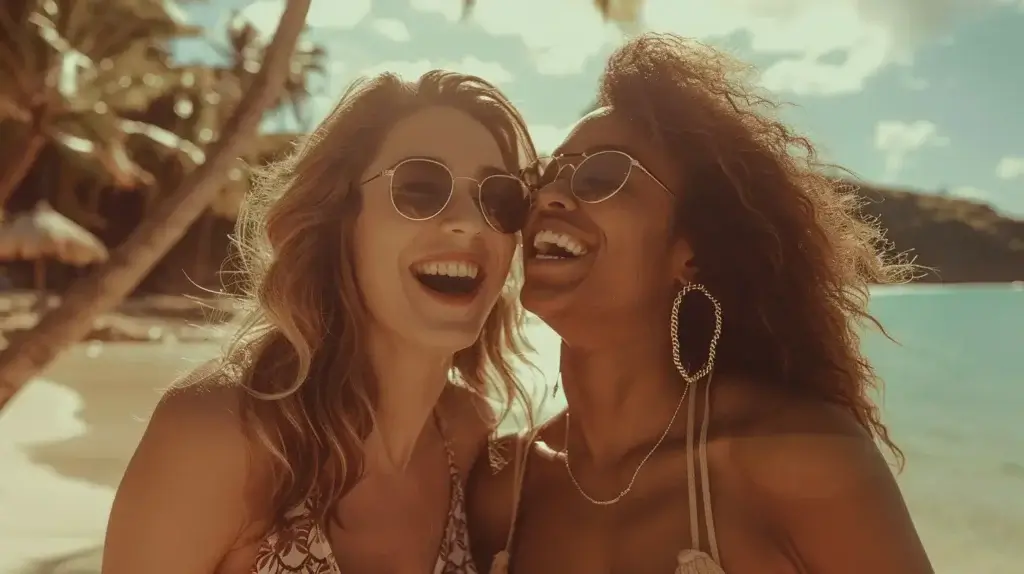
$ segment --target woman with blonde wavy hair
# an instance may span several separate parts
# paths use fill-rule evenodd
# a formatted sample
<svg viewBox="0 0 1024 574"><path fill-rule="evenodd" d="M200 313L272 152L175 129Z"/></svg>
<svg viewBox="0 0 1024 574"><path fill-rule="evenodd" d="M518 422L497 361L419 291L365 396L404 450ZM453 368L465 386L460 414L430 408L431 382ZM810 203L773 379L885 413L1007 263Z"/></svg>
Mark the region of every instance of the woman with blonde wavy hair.
<svg viewBox="0 0 1024 574"><path fill-rule="evenodd" d="M506 411L518 392L509 360L517 351L519 318L507 280L528 208L528 193L517 173L535 155L521 118L500 91L479 78L436 70L409 84L388 73L356 84L296 154L265 171L246 203L238 237L251 293L252 315L226 358L175 386L160 402L118 490L109 522L103 565L104 574L237 574L428 572L460 574L476 572L468 554L463 483L495 422L490 398L503 399Z"/></svg>
<svg viewBox="0 0 1024 574"><path fill-rule="evenodd" d="M673 574L924 574L933 572L892 474L875 441L886 444L899 457L869 392L877 377L859 347L859 325L872 322L867 310L868 284L901 280L911 268L881 255L881 231L860 216L854 192L825 176L810 144L770 115L772 104L743 81L740 67L716 51L671 35L649 34L632 39L611 56L601 82L598 109L581 120L551 158L538 165L533 212L524 231L525 280L521 302L561 335L561 382L568 409L517 444L518 460L495 475L482 464L470 479L469 510L475 552L482 567L526 574Z"/></svg>

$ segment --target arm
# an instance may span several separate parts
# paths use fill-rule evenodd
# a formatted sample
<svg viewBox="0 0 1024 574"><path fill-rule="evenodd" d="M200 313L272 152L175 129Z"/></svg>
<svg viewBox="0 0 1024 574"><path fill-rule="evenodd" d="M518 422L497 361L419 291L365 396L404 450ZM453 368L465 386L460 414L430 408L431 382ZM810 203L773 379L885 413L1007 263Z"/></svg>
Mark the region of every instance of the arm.
<svg viewBox="0 0 1024 574"><path fill-rule="evenodd" d="M249 468L249 450L237 412L237 396L232 388L193 384L173 389L161 400L129 465L116 494L107 530L102 569L103 574L211 574L238 538L248 519L245 493Z"/></svg>
<svg viewBox="0 0 1024 574"><path fill-rule="evenodd" d="M763 439L751 439L736 453L766 519L778 532L801 571L825 574L934 574L932 568L890 468L872 440L847 411L817 404L798 406L775 420L784 421Z"/></svg>

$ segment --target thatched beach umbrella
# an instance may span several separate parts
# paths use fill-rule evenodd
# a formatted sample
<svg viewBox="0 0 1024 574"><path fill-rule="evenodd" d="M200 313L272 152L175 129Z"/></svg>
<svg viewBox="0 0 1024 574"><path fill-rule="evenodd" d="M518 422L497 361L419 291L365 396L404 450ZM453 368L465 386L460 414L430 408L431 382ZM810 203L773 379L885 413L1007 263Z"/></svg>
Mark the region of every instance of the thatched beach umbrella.
<svg viewBox="0 0 1024 574"><path fill-rule="evenodd" d="M45 261L50 258L69 265L80 267L106 261L109 254L102 242L90 232L56 211L47 202L41 201L32 211L18 214L11 221L0 224L0 261L32 261L35 265L35 288L41 292L45 287Z"/></svg>

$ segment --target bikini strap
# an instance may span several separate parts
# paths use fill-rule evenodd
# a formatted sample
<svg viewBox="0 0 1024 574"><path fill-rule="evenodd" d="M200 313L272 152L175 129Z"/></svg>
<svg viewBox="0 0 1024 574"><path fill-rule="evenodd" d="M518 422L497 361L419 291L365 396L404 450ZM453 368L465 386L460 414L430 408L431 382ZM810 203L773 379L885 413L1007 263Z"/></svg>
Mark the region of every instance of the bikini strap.
<svg viewBox="0 0 1024 574"><path fill-rule="evenodd" d="M690 514L691 545L694 550L701 550L700 528L701 524L698 506L697 489L699 483L701 494L701 503L710 554L716 563L720 563L719 553L713 515L707 457L707 437L710 425L710 396L711 376L705 380L703 412L699 436L695 432L695 418L697 392L688 400L687 415L686 456L688 480L688 494ZM697 453L695 462L694 449L695 441L697 445Z"/></svg>
<svg viewBox="0 0 1024 574"><path fill-rule="evenodd" d="M697 486L698 474L695 469L694 450L694 443L695 435L694 430L695 408L696 398L691 394L687 401L686 434L686 458L688 499L691 540L691 547L695 550L700 550L700 529L697 494Z"/></svg>
<svg viewBox="0 0 1024 574"><path fill-rule="evenodd" d="M703 417L699 442L699 466L701 474L704 516L709 548L712 559L717 563L721 563L717 541L711 502L711 487L709 477L707 454L707 437L710 425L710 398L711 376L710 374L705 384Z"/></svg>
<svg viewBox="0 0 1024 574"><path fill-rule="evenodd" d="M526 441L519 440L516 445L513 465L514 479L513 486L512 509L511 518L505 548L494 556L489 572L491 574L507 574L509 570L510 555L512 550L516 525L518 521L518 514L530 450L539 429L535 429L525 435Z"/></svg>
<svg viewBox="0 0 1024 574"><path fill-rule="evenodd" d="M456 483L459 483L459 472L453 447L448 433L446 424L441 416L436 409L433 412L433 417L435 424L442 439L448 462L450 473Z"/></svg>

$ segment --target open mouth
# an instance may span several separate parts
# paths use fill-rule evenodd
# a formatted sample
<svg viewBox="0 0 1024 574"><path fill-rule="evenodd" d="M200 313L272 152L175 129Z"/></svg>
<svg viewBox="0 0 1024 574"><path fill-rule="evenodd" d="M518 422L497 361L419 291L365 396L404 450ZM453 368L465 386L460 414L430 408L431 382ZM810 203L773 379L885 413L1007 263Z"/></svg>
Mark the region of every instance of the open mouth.
<svg viewBox="0 0 1024 574"><path fill-rule="evenodd" d="M415 264L412 270L419 283L428 290L437 294L452 297L468 297L475 294L483 282L484 275L479 265L472 262L438 261Z"/></svg>
<svg viewBox="0 0 1024 574"><path fill-rule="evenodd" d="M549 230L541 230L533 238L533 258L547 260L569 260L578 258L587 254L588 250L582 242L568 234Z"/></svg>

